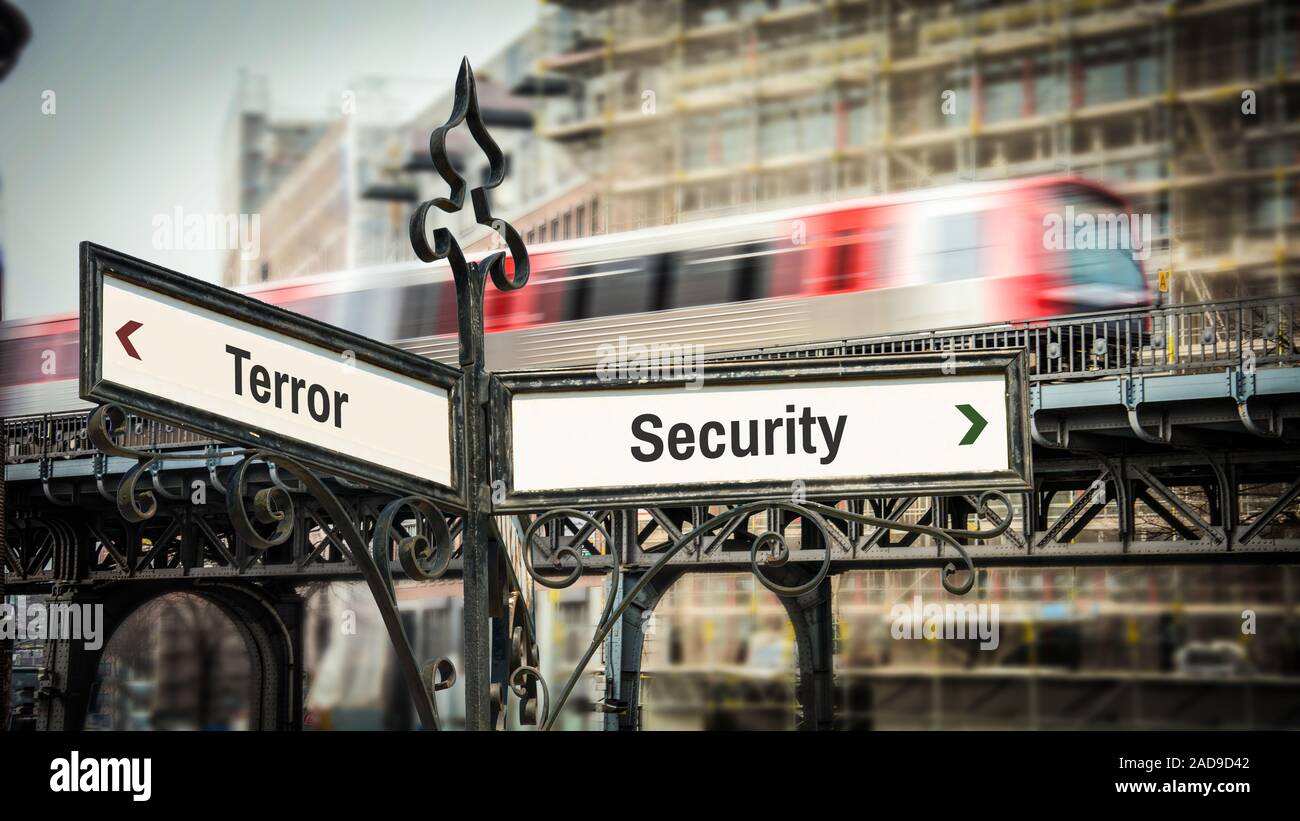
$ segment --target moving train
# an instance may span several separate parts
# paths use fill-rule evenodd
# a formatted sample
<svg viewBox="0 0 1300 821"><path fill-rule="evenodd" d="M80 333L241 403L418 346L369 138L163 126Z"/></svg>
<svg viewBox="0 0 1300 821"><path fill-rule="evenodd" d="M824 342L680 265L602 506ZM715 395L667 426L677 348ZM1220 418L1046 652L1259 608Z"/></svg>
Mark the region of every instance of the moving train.
<svg viewBox="0 0 1300 821"><path fill-rule="evenodd" d="M1125 202L1104 187L1078 178L1049 177L921 190L812 207L742 215L532 246L532 276L526 288L505 294L489 286L485 314L488 366L495 370L561 367L595 363L602 344L702 344L704 353L1027 320L1073 313L1146 306L1152 297L1141 265L1129 249L1082 250L1053 247L1045 227L1051 213L1129 213ZM455 290L447 264L409 262L246 287L250 296L445 362L453 362L457 354ZM76 314L7 322L0 331L0 417L83 408L78 396L78 322Z"/></svg>

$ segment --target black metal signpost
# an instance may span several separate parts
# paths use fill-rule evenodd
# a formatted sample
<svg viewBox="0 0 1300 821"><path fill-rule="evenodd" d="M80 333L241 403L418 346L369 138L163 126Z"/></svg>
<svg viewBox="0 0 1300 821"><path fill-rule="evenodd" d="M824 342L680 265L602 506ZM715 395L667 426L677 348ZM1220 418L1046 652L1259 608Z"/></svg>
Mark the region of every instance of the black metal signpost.
<svg viewBox="0 0 1300 821"><path fill-rule="evenodd" d="M463 412L457 373L450 368L90 243L83 243L81 259L81 397L103 403L90 416L86 433L102 454L137 459L118 487L119 513L130 523L150 519L158 508L153 494L136 486L162 454L137 450L114 440L126 418L123 407L245 447L218 454L165 454L168 461L240 456L227 481L227 511L236 533L253 550L266 550L290 539L294 520L292 495L278 484L246 497L249 467L262 460L288 472L320 503L375 598L421 721L428 730L440 727L432 690L449 687L455 673L442 658L423 670L401 626L387 564L391 541L398 541L400 563L411 579L433 579L445 572L452 553L451 535L436 502L456 509L464 506L459 434ZM395 449L366 449L365 438L375 435L366 422L402 399L442 413L429 427L444 438L430 450L446 456L438 482L396 456ZM314 469L396 492L400 496L384 510L368 546L356 521ZM402 530L403 511L414 513L415 533Z"/></svg>
<svg viewBox="0 0 1300 821"><path fill-rule="evenodd" d="M503 727L508 692L520 698L521 721L550 729L590 659L633 601L685 545L766 517L766 529L751 540L750 567L762 584L782 596L800 596L823 582L843 533L830 520L924 534L960 555L967 578L957 585L952 562L944 569L943 586L962 594L974 585L973 564L958 538L991 538L1013 522L1009 492L1026 490L1030 467L1023 353L983 352L847 360L709 363L709 386L695 395L670 381L601 378L592 370L488 374L484 354L484 296L488 278L501 291L523 288L529 277L528 251L513 226L492 216L487 193L505 177L504 157L482 123L472 69L462 61L450 118L430 135L430 158L451 192L417 207L410 220L411 245L422 261L448 260L458 298L459 371L91 244L82 247L82 397L104 403L92 415L88 434L102 453L138 459L119 486L118 509L129 522L152 517L156 502L135 483L160 454L131 449L113 439L127 408L244 446L224 453L242 458L231 472L226 504L236 533L255 550L285 542L292 527L292 497L280 483L247 497L247 467L260 460L288 471L320 502L376 599L424 728L439 728L433 691L450 686L457 673L444 658L422 667L401 627L388 562L394 548L408 579L436 579L450 564L456 533L438 504L458 518L463 569L465 713L467 729ZM583 572L583 549L600 535L608 563L608 596L592 641L553 703L539 666L531 613L505 577L517 566L546 588L567 587ZM641 504L733 504L664 546L655 563L624 591L620 551L605 522ZM476 221L498 233L507 249L470 262L449 230L426 225L432 209L453 213L464 207L467 185L446 156L446 134L463 122L489 161L489 179L469 192ZM994 521L990 529L963 532L875 517L818 501L891 494L979 494L976 514ZM550 469L539 431L566 416L546 403L612 403L588 429L606 480L586 482ZM315 471L399 493L375 521L371 542ZM828 547L810 581L786 585L766 572L789 557L783 526L797 518ZM538 572L535 549L553 545L548 572ZM869 416L904 399L902 416ZM891 425L920 427L892 433L901 447L880 436ZM192 334L184 346L171 337L180 327ZM762 409L767 418L742 418L744 408ZM568 442L583 429L550 434ZM807 476L792 494L790 476ZM673 422L674 408L694 420ZM642 410L627 416L629 396Z"/></svg>
<svg viewBox="0 0 1300 821"><path fill-rule="evenodd" d="M410 219L410 238L417 257L426 262L447 258L453 274L458 300L459 359L466 406L464 435L466 504L462 542L464 606L465 712L468 729L487 729L493 725L489 692L490 616L501 618L499 597L492 596L490 574L493 568L490 510L488 406L489 395L484 342L484 296L488 276L500 291L522 289L529 277L529 260L523 241L511 224L491 216L487 191L500 185L506 171L503 154L488 133L479 112L475 80L468 61L463 59L457 79L452 113L445 124L431 132L429 153L437 171L450 188L450 196L421 203ZM504 252L496 252L477 262L467 262L453 234L447 228L434 229L431 243L426 223L431 207L451 214L463 208L467 184L452 165L446 150L446 134L463 122L489 161L490 179L471 193L476 222L495 229L507 245L513 271L507 274Z"/></svg>
<svg viewBox="0 0 1300 821"><path fill-rule="evenodd" d="M88 242L81 246L81 397L86 400L127 406L149 416L207 434L221 441L246 443L376 487L423 495L457 509L464 507L460 438L464 418L457 369ZM444 410L444 418L423 420L431 430L417 436L391 429L393 412L404 403ZM425 460L405 460L403 451L425 444L434 446ZM430 478L433 462L446 452L443 481ZM393 437L386 448L372 447L377 432ZM223 413L213 408L224 399Z"/></svg>

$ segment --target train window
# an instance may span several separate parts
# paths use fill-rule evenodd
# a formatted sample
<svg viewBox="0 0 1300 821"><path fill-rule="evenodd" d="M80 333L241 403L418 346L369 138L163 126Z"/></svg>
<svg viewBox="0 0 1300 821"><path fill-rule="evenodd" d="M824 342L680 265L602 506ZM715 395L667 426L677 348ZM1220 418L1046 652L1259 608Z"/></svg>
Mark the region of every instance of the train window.
<svg viewBox="0 0 1300 821"><path fill-rule="evenodd" d="M670 307L688 307L724 303L730 300L734 293L733 282L737 279L743 246L727 246L694 251L682 255L681 261L671 272Z"/></svg>
<svg viewBox="0 0 1300 821"><path fill-rule="evenodd" d="M651 310L657 311L664 310L670 307L670 288L673 270L677 267L679 255L675 252L654 255L650 260L649 265L653 275L651 287Z"/></svg>
<svg viewBox="0 0 1300 821"><path fill-rule="evenodd" d="M1073 311L1089 311L1130 301L1137 302L1145 297L1145 284L1140 266L1133 258L1131 250L1126 249L1074 249L1067 252L1069 269L1069 287L1064 290Z"/></svg>
<svg viewBox="0 0 1300 821"><path fill-rule="evenodd" d="M771 256L768 252L772 243L755 243L745 247L744 254L738 261L738 270L734 284L735 290L733 296L734 301L744 301L762 298L767 295L770 271Z"/></svg>
<svg viewBox="0 0 1300 821"><path fill-rule="evenodd" d="M446 334L454 334L458 332L458 301L454 281L446 280L438 284L438 296L435 304L437 320L434 333L439 335Z"/></svg>
<svg viewBox="0 0 1300 821"><path fill-rule="evenodd" d="M578 320L591 318L591 296L592 284L590 278L583 278L565 280L569 286L565 311L564 315L567 320Z"/></svg>
<svg viewBox="0 0 1300 821"><path fill-rule="evenodd" d="M647 270L645 259L623 259L574 268L566 315L571 319L586 319L613 315L645 312L651 309L653 273Z"/></svg>
<svg viewBox="0 0 1300 821"><path fill-rule="evenodd" d="M382 341L390 341L394 340L393 317L397 316L401 290L392 288L370 288L363 290L355 290L341 295L342 299L343 317L337 324L344 328L357 334Z"/></svg>
<svg viewBox="0 0 1300 821"><path fill-rule="evenodd" d="M539 319L539 323L549 323L561 321L566 318L564 312L567 307L572 308L573 304L572 299L566 307L566 297L572 297L573 285L584 280L569 280L565 278L566 270L554 268L534 271L527 287L533 289L534 307Z"/></svg>
<svg viewBox="0 0 1300 821"><path fill-rule="evenodd" d="M438 298L438 290L440 283L426 283L402 289L395 339L408 339L436 334Z"/></svg>
<svg viewBox="0 0 1300 821"><path fill-rule="evenodd" d="M981 275L981 257L985 243L982 210L962 213L936 215L928 224L921 240L923 252L917 260L919 280L923 282L946 282L976 278Z"/></svg>
<svg viewBox="0 0 1300 821"><path fill-rule="evenodd" d="M1068 268L1068 300L1075 310L1091 310L1133 300L1145 299L1146 287L1140 263L1134 259L1132 222L1114 223L1115 230L1104 219L1115 214L1123 215L1126 209L1122 201L1098 191L1083 187L1066 185L1058 188L1056 193L1062 203L1072 205L1078 214L1091 213L1097 217L1097 243L1102 248L1073 248L1060 253L1057 258ZM1120 232L1111 237L1112 229Z"/></svg>

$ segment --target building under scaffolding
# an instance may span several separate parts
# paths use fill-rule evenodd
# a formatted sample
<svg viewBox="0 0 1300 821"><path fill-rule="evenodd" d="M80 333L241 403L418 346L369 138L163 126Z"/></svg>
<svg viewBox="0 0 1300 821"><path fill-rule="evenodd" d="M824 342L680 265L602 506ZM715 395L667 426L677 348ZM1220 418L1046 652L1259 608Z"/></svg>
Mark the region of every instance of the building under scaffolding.
<svg viewBox="0 0 1300 821"><path fill-rule="evenodd" d="M1300 9L1285 0L1033 0L1002 3L973 0L727 0L723 2L552 0L537 25L537 71L519 86L539 92L539 131L570 149L593 178L605 230L616 231L695 218L975 180L1072 173L1105 180L1128 198L1134 213L1152 214L1155 235L1147 271L1172 270L1172 300L1184 302L1294 290L1298 271L1296 210Z"/></svg>

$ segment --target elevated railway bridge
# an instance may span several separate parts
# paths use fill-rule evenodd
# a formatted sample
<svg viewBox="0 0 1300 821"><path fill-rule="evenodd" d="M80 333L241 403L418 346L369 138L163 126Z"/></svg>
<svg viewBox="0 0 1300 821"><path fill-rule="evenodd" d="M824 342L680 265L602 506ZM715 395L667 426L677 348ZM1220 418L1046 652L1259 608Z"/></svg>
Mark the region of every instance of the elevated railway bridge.
<svg viewBox="0 0 1300 821"><path fill-rule="evenodd" d="M1206 303L720 354L716 360L927 354L973 349L1024 349L1028 360L1033 489L1009 502L979 496L816 499L823 504L884 520L976 533L1012 517L996 536L958 538L975 566L1058 566L1212 562L1295 563L1300 557L1300 317L1300 297ZM249 544L231 518L233 457L224 454L221 442L129 414L120 443L161 455L148 463L98 452L88 439L86 411L54 412L5 420L5 591L103 603L111 629L149 597L185 590L210 598L234 617L252 651L255 698L252 727L295 729L301 726L302 601L295 588L309 581L355 580L361 576L334 524L295 480L262 461L245 471L239 503L272 486L293 503L283 510L261 510L263 524L274 525L279 514L293 519L292 538L265 550ZM622 589L638 596L604 640L607 728L637 727L643 623L664 591L683 573L755 569L791 589L821 578L811 590L783 599L796 630L801 727L829 727L833 714L831 574L862 568L946 566L954 560L952 550L927 535L837 520L830 535L774 508L711 531L665 557L665 549L730 504L585 511L589 519L557 517L524 555L525 516L496 516L501 600L520 602L523 627L536 586L528 571L558 587L582 574L607 574L617 561ZM98 658L75 648L53 650L42 690L42 727L80 726ZM391 496L339 478L327 480L368 539ZM757 557L754 541L767 528L787 534L789 549ZM392 544L374 546L379 563L398 581L407 577ZM144 493L153 497L154 516L123 516ZM575 442L573 459L598 459ZM461 559L454 552L446 576L456 577ZM460 523L453 513L447 520L455 544ZM640 583L655 564L662 563L651 583Z"/></svg>

